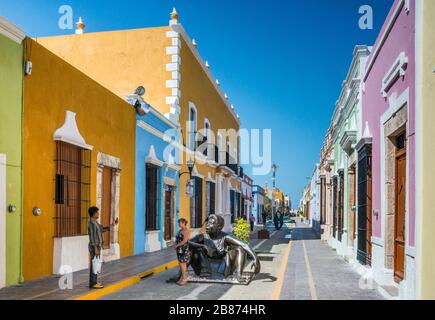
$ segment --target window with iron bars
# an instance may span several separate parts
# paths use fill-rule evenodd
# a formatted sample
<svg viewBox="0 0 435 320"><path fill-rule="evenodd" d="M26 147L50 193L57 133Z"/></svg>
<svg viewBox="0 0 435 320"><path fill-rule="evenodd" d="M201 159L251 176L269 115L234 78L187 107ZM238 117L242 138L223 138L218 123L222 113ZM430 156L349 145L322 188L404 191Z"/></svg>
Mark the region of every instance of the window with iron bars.
<svg viewBox="0 0 435 320"><path fill-rule="evenodd" d="M55 164L56 168L55 183L55 237L71 237L85 235L87 234L88 215L87 211L90 205L90 184L91 162L91 151L63 142L58 141L56 144L56 151Z"/></svg>

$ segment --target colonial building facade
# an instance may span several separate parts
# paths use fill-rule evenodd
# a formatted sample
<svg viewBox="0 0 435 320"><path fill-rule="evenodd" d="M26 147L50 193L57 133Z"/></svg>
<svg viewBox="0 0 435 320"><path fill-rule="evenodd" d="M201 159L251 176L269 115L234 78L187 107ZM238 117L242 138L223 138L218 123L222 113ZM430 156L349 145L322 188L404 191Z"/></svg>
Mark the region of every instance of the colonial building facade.
<svg viewBox="0 0 435 320"><path fill-rule="evenodd" d="M238 159L240 154L238 136L240 120L226 94L222 91L220 82L212 76L209 63L200 57L197 42L190 38L179 20L178 14L174 8L168 26L153 28L94 33L83 33L78 35L43 38L37 40L64 59L102 84L117 95L123 98L130 94L140 85L146 88L145 100L175 124L180 131L179 139L180 153L180 201L179 205L180 217L188 218L194 234L201 229L207 215L214 212L224 217L226 230L230 232L236 206L231 204L239 203L240 187ZM186 194L193 187L193 194ZM192 164L193 169L187 165Z"/></svg>
<svg viewBox="0 0 435 320"><path fill-rule="evenodd" d="M415 238L415 128L415 1L396 0L393 5L367 63L363 80L364 86L362 119L367 125L366 136L371 138L371 150L360 150L367 153L371 152L371 204L371 210L367 214L372 214L371 263L376 283L383 285L398 286L400 297L411 298L415 296L415 277L416 261Z"/></svg>
<svg viewBox="0 0 435 320"><path fill-rule="evenodd" d="M4 18L0 16L0 138L0 258L0 288L18 283L22 280L21 267L22 243L22 190L22 124L23 58L23 41L26 35L19 28Z"/></svg>
<svg viewBox="0 0 435 320"><path fill-rule="evenodd" d="M323 143L319 165L320 189L320 213L321 235L322 240L329 242L332 238L333 204L332 177L334 161L333 151L332 134L333 128L331 125L328 130Z"/></svg>
<svg viewBox="0 0 435 320"><path fill-rule="evenodd" d="M435 110L433 106L435 99L435 57L433 53L435 49L435 2L428 0L416 1L416 66L416 73L418 77L416 81L416 203L416 245L417 251L416 288L416 297L420 299L435 299L435 263L433 245L435 241L435 217L432 213L435 206L435 199L433 195L435 191L435 174L432 163L435 156L435 146L433 139L435 132L434 122L435 118Z"/></svg>
<svg viewBox="0 0 435 320"><path fill-rule="evenodd" d="M178 149L170 146L172 141L178 141L178 131L175 125L146 102L140 101L145 115L138 114L136 120L136 179L135 202L135 234L134 253L138 254L160 250L173 244L178 230L179 206L179 182ZM130 97L131 101L136 101L141 97Z"/></svg>
<svg viewBox="0 0 435 320"><path fill-rule="evenodd" d="M333 117L321 154L321 180L332 170L332 240L328 242L342 255L353 261L363 275L374 280L382 294L390 298L412 299L420 297L432 297L434 285L431 275L433 255L430 248L433 220L429 216L431 199L430 195L431 177L430 160L432 156L430 144L431 136L429 126L433 118L428 106L432 92L430 85L433 81L433 61L429 53L433 45L433 4L428 1L395 0L378 37L373 47L357 46L354 52L354 58ZM325 202L321 201L322 212L328 212L328 194ZM321 183L321 188L326 188L323 194L327 191L328 185L326 181ZM324 233L324 240L328 239L328 233ZM329 141L332 135L333 147Z"/></svg>
<svg viewBox="0 0 435 320"><path fill-rule="evenodd" d="M332 184L333 186L333 239L334 237L333 246L337 248L338 253L345 256L349 259L354 259L356 254L355 245L357 234L357 174L356 170L357 164L357 153L355 149L356 144L359 140L362 131L361 114L362 77L366 63L370 50L367 46L357 46L354 50L351 65L346 78L343 83L342 91L336 105L332 134L334 146L334 172Z"/></svg>
<svg viewBox="0 0 435 320"><path fill-rule="evenodd" d="M49 275L75 271L88 268L88 238L87 234L88 208L93 205L100 206L100 221L104 226L112 225L111 231L104 236L103 256L106 261L133 255L135 174L135 136L136 130L135 111L132 106L33 40L27 39L25 44L33 49L25 59L33 62L33 71L24 80L24 178L23 273L26 281Z"/></svg>

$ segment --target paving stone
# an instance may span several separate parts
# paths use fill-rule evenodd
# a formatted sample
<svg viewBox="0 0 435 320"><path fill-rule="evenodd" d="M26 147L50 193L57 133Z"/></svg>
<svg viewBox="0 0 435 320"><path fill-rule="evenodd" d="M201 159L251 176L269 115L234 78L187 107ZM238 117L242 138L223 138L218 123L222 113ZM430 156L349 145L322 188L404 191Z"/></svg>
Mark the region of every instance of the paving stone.
<svg viewBox="0 0 435 320"><path fill-rule="evenodd" d="M292 232L292 250L287 265L284 283L280 299L283 300L312 300L309 284L310 276L307 270L307 265L305 260L304 245L305 244L309 264L311 268L311 275L317 297L320 300L381 300L384 298L375 290L364 290L359 287L360 276L352 269L352 267L341 258L327 244L320 240L320 236L307 226L303 224L298 223L297 227Z"/></svg>

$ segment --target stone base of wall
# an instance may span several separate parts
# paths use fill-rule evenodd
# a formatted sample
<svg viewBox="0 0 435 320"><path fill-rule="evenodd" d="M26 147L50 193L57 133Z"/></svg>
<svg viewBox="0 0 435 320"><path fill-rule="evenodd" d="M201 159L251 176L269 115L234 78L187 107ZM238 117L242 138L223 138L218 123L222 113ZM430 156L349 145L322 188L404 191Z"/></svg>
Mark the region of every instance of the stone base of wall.
<svg viewBox="0 0 435 320"><path fill-rule="evenodd" d="M110 245L110 249L106 250L103 250L102 256L103 258L103 262L108 262L118 260L120 259L120 245L117 243L115 243Z"/></svg>
<svg viewBox="0 0 435 320"><path fill-rule="evenodd" d="M416 281L415 277L416 273L416 263L415 258L408 255L406 255L405 264L405 275L406 279L402 281L399 285L399 298L402 300L415 300L416 298L416 294L415 285Z"/></svg>
<svg viewBox="0 0 435 320"><path fill-rule="evenodd" d="M162 249L162 245L159 239L160 237L160 231L150 231L145 233L145 252L154 252L158 251Z"/></svg>
<svg viewBox="0 0 435 320"><path fill-rule="evenodd" d="M78 237L56 238L54 240L53 265L53 274L60 275L58 274L65 273L74 272L86 269L89 267L89 256L88 252L89 236L80 236Z"/></svg>
<svg viewBox="0 0 435 320"><path fill-rule="evenodd" d="M384 286L396 286L394 279L394 274L393 270L387 269L385 267L385 247L381 244L384 240L372 238L372 267L375 280L379 285Z"/></svg>

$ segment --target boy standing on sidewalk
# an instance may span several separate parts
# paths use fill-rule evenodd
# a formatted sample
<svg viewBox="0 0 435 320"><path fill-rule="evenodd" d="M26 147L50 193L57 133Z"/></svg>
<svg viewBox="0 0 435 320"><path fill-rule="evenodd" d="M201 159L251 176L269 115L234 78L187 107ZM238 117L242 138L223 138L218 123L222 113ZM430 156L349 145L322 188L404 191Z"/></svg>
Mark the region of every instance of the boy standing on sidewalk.
<svg viewBox="0 0 435 320"><path fill-rule="evenodd" d="M94 273L92 260L96 257L101 257L101 252L103 244L103 233L110 231L110 226L105 227L101 226L98 222L99 218L99 209L96 207L91 207L88 211L90 219L88 226L89 242L90 268L89 288L94 289L101 289L105 287L102 284L98 282L98 276ZM118 218L115 222L116 226L118 223Z"/></svg>

